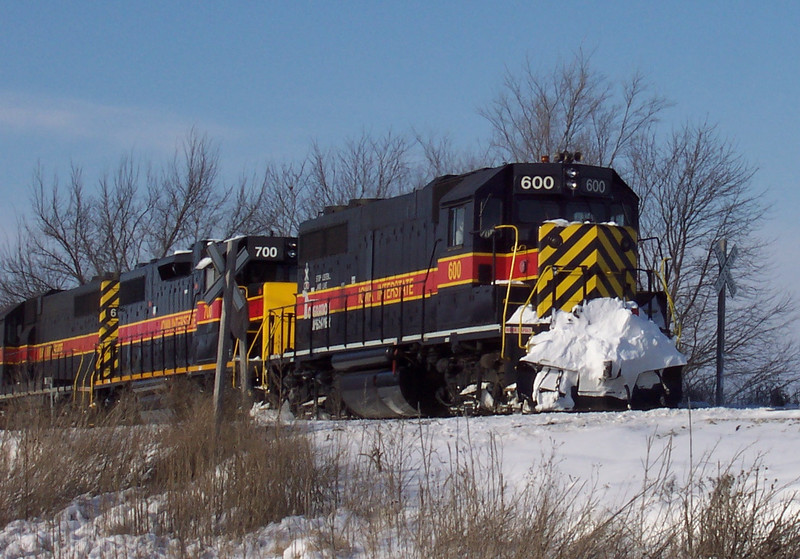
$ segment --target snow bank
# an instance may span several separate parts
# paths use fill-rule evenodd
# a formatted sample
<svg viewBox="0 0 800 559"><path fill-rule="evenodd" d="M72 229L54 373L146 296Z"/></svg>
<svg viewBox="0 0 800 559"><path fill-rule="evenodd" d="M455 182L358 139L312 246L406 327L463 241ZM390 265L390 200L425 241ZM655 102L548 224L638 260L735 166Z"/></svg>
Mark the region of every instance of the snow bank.
<svg viewBox="0 0 800 559"><path fill-rule="evenodd" d="M611 509L635 496L665 462L662 474L676 493L658 493L664 504L681 498L680 487L695 480L705 484L729 464L746 471L759 464L780 499L800 494L797 464L800 459L800 410L710 408L697 410L675 409L597 413L549 414L407 420L300 421L296 425L306 429L320 448L338 452L352 451L352 455L368 461L375 441L394 442L403 454L388 454L408 461L403 473L405 488L422 487L426 472L449 472L447 464L469 453L487 451L495 445L503 477L510 492L521 491L550 462L562 477L574 483L575 490L564 498L582 500L585 494ZM314 550L314 534L344 534L345 543L358 529L356 517L344 509L319 518L287 517L234 541L181 542L167 534L119 534L114 519L142 513L123 494L80 497L51 519L16 520L0 528L0 559L24 557L203 557L209 559L227 557L304 558L332 557L330 550ZM346 555L352 559L413 555L400 553L405 543L387 532L386 538L369 545L357 540ZM253 413L265 421L274 420L275 411L257 407ZM424 466L414 460L428 455ZM158 514L158 510L148 510L146 514Z"/></svg>

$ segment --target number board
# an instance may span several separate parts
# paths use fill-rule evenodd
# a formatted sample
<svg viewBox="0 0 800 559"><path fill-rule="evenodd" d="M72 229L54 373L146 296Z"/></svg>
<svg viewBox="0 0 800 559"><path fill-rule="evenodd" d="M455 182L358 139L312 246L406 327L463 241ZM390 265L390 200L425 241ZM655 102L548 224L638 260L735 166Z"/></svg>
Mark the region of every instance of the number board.
<svg viewBox="0 0 800 559"><path fill-rule="evenodd" d="M613 176L610 170L595 168L591 170L591 174L586 176L579 174L577 178L578 186L578 192L585 195L594 196L600 196L607 197L612 196L612 190ZM585 166L581 171L585 171Z"/></svg>
<svg viewBox="0 0 800 559"><path fill-rule="evenodd" d="M514 192L520 194L545 194L561 193L563 189L563 166L559 164L545 163L542 164L537 163L533 164L514 164L513 188Z"/></svg>
<svg viewBox="0 0 800 559"><path fill-rule="evenodd" d="M514 191L519 194L554 194L577 193L590 196L608 197L612 196L613 175L612 170L575 164L519 164L515 166L514 183Z"/></svg>
<svg viewBox="0 0 800 559"><path fill-rule="evenodd" d="M521 175L515 176L515 191L524 193L543 194L561 192L562 188L562 182L559 177L547 174L532 174L530 175Z"/></svg>
<svg viewBox="0 0 800 559"><path fill-rule="evenodd" d="M248 251L252 260L283 260L285 256L285 241L283 238L261 237L252 237L248 239Z"/></svg>

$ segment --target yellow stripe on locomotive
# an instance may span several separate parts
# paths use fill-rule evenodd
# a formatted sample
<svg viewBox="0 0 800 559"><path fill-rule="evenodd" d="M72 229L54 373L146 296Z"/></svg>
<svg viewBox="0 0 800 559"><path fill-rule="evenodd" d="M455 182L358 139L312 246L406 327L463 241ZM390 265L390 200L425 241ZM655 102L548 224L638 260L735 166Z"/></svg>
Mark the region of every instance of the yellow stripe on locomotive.
<svg viewBox="0 0 800 559"><path fill-rule="evenodd" d="M101 281L99 316L98 347L96 370L99 374L99 379L108 379L119 367L117 346L119 327L118 311L119 307L119 279Z"/></svg>
<svg viewBox="0 0 800 559"><path fill-rule="evenodd" d="M560 225L556 223L544 223L539 229L539 268L540 278L537 295L537 314L541 317L547 316L554 310L570 311L574 306L585 300L603 297L616 297L624 300L632 298L636 294L637 234L634 228L611 225L579 224Z"/></svg>

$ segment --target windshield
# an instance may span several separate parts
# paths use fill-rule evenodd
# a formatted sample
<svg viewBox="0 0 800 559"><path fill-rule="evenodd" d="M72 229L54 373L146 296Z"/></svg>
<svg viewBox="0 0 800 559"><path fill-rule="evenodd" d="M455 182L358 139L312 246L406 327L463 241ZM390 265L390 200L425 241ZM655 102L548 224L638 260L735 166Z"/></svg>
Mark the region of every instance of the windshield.
<svg viewBox="0 0 800 559"><path fill-rule="evenodd" d="M562 218L564 214L560 211L559 203L555 201L543 201L539 199L518 199L517 204L517 219L520 223L527 224L539 224L548 220Z"/></svg>
<svg viewBox="0 0 800 559"><path fill-rule="evenodd" d="M567 201L545 200L538 198L516 198L516 218L518 224L540 224L545 221L556 219L564 219L571 222L614 223L621 226L636 226L635 213L632 207L626 204L604 200L584 198L571 199Z"/></svg>

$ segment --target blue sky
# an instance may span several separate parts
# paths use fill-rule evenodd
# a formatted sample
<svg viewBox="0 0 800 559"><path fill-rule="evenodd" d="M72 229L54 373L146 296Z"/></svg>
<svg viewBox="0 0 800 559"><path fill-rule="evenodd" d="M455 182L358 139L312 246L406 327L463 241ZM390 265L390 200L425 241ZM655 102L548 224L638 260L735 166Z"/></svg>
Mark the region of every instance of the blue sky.
<svg viewBox="0 0 800 559"><path fill-rule="evenodd" d="M800 220L796 216L800 200L800 3L796 2L456 2L69 2L29 2L0 0L0 197L0 234L14 229L14 213L26 211L31 174L39 161L47 172L66 176L71 162L81 165L89 183L117 163L126 151L158 164L171 157L177 142L193 125L220 143L224 173L234 176L268 162L303 158L312 139L331 146L366 130L380 135L388 131L448 134L464 147L489 138L489 124L476 112L499 91L506 72L519 70L527 58L546 71L581 48L593 52L593 65L613 80L641 70L660 93L676 104L664 116L665 127L709 119L759 169L753 184L768 191L766 200L776 206L762 232L776 238L775 253L780 255L779 285L789 287L800 274Z"/></svg>

